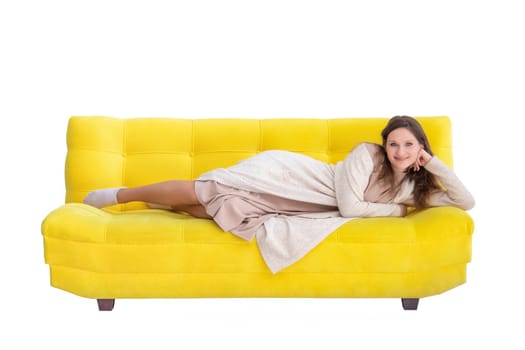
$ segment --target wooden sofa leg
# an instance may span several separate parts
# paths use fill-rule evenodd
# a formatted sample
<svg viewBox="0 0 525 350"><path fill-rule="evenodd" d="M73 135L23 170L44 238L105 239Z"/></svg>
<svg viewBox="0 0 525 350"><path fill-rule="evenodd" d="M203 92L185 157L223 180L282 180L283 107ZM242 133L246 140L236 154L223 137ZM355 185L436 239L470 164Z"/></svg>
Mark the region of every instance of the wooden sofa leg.
<svg viewBox="0 0 525 350"><path fill-rule="evenodd" d="M99 311L112 311L114 307L115 301L115 299L97 299L97 300Z"/></svg>
<svg viewBox="0 0 525 350"><path fill-rule="evenodd" d="M402 305L404 310L417 310L419 301L419 298L402 298L401 301L402 301Z"/></svg>

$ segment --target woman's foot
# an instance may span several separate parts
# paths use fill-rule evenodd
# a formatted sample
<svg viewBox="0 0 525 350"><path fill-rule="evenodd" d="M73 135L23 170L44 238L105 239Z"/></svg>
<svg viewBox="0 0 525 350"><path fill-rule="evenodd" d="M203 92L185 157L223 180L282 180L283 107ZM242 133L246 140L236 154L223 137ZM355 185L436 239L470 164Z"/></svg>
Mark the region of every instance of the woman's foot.
<svg viewBox="0 0 525 350"><path fill-rule="evenodd" d="M97 208L101 208L118 204L117 195L118 191L124 187L119 187L117 188L109 188L97 190L91 192L84 198L83 203L90 205Z"/></svg>

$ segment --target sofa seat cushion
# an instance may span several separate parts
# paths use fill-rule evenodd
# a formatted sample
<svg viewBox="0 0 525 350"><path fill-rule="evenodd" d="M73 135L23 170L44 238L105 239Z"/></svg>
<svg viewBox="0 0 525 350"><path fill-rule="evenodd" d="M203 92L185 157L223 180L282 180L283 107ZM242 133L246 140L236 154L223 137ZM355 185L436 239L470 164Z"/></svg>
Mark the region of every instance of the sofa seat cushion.
<svg viewBox="0 0 525 350"><path fill-rule="evenodd" d="M70 203L58 208L49 214L42 223L47 264L102 273L270 273L259 253L255 240L247 242L229 233L221 231L213 221L194 218L186 215L160 210L107 211L76 203ZM471 235L473 231L473 222L469 215L463 211L452 207L439 207L413 213L404 218L378 218L354 219L335 231L315 249L298 262L279 273L352 273L369 272L385 273L424 272L469 262L471 257Z"/></svg>

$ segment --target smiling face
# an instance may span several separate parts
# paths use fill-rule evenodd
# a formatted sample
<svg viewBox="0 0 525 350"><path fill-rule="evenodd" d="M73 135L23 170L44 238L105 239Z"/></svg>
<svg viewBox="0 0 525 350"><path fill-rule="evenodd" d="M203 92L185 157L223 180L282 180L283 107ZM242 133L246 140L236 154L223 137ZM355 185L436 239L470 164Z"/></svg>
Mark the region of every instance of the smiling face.
<svg viewBox="0 0 525 350"><path fill-rule="evenodd" d="M420 150L423 146L418 141L412 132L408 129L404 127L400 127L390 132L387 137L385 147L386 153L394 171L399 172L405 172L416 160Z"/></svg>

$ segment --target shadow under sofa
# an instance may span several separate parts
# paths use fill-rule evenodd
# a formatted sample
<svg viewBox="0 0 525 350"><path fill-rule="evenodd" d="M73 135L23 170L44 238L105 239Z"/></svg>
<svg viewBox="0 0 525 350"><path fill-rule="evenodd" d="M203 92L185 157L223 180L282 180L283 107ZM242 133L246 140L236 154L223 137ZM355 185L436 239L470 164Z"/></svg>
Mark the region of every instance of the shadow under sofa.
<svg viewBox="0 0 525 350"><path fill-rule="evenodd" d="M212 221L164 210L150 209L138 202L99 209L80 203L86 194L97 188L140 185L172 179L193 179L211 169L228 166L264 150L281 149L302 153L326 162L336 163L360 142L381 143L380 133L389 118L289 119L210 119L71 117L68 124L65 175L66 193L65 204L51 211L42 221L45 261L49 266L52 286L84 297L96 299L100 310L112 310L116 298L132 298L280 297L285 298L315 297L330 298L401 298L404 309L416 309L420 298L437 295L466 282L466 266L471 259L471 240L474 228L473 220L466 211L451 207L443 207L414 211L404 218L357 218L341 226L298 262L276 274L270 272L260 254L255 241L248 242L222 230ZM451 123L448 117L418 117L428 136L434 152L446 163L452 167Z"/></svg>

